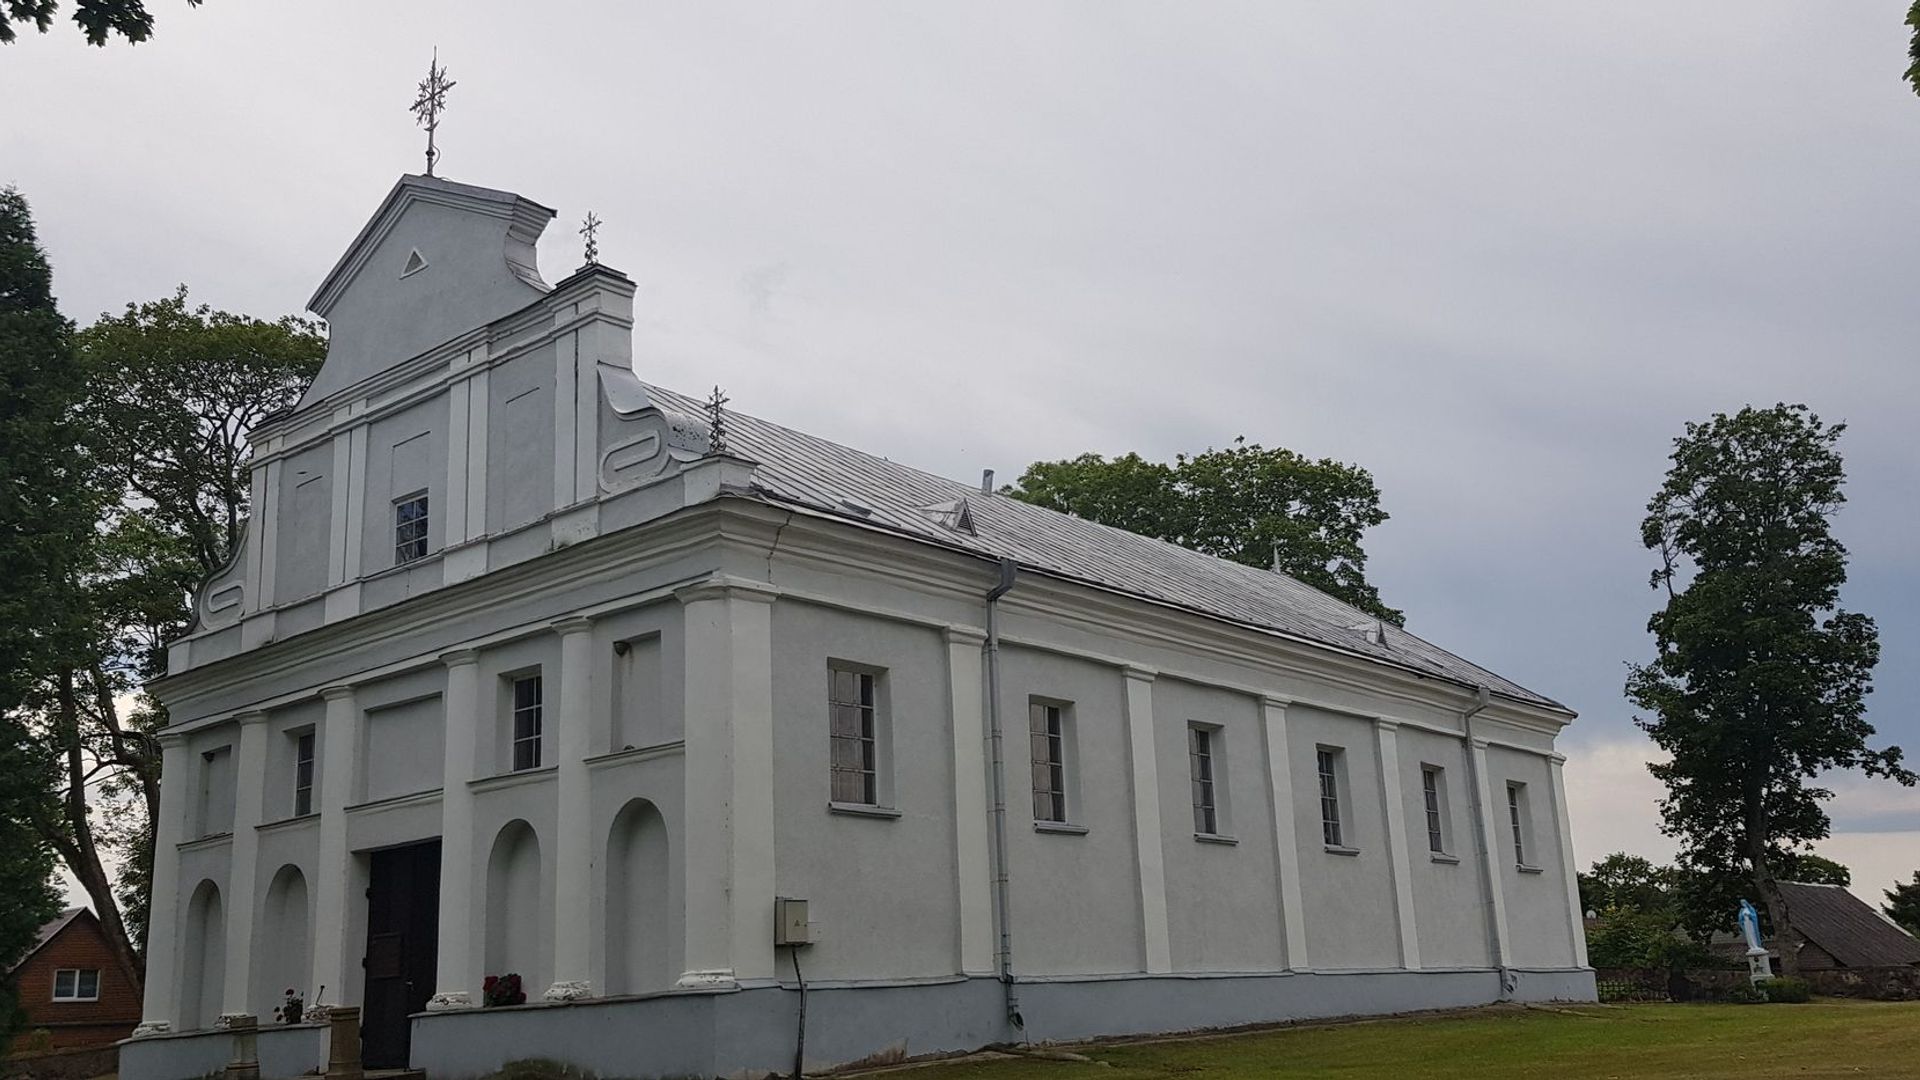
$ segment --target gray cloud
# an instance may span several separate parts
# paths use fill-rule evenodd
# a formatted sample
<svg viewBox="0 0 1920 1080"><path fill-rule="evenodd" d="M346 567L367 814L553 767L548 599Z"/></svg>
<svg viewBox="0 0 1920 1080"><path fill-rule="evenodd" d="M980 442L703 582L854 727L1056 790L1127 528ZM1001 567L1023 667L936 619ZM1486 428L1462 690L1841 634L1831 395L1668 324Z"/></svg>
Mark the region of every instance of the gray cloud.
<svg viewBox="0 0 1920 1080"><path fill-rule="evenodd" d="M1856 556L1848 603L1879 619L1885 651L1872 716L1887 738L1920 744L1920 557L1915 557L1920 317L1909 283L1920 236L1920 102L1904 89L1904 5L1463 3L1414 14L1403 4L542 5L452 3L252 4L164 10L152 44L90 51L70 32L26 40L0 55L0 95L29 102L0 132L0 174L34 199L66 309L79 318L189 282L202 300L260 314L295 310L423 142L404 110L432 45L460 81L440 135L447 176L521 191L562 211L542 254L556 280L579 258L572 225L589 206L606 218L601 257L640 283L640 374L691 391L722 383L742 408L959 478L1089 449L1166 456L1243 435L1368 465L1395 518L1372 539L1373 575L1416 630L1583 711L1569 748L1629 737L1622 662L1648 654L1638 517L1683 421L1752 401L1801 400L1850 423L1851 502L1839 525Z"/></svg>

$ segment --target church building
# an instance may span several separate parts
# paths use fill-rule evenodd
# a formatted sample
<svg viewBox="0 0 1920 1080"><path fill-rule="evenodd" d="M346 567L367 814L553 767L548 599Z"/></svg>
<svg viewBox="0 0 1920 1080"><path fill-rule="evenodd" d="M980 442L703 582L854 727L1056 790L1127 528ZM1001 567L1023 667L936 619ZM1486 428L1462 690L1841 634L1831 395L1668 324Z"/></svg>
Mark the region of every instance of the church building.
<svg viewBox="0 0 1920 1080"><path fill-rule="evenodd" d="M515 1059L552 1058L610 1077L730 1075L792 1069L802 1028L808 1068L1035 1041L1517 1001L1591 1000L1557 736L1574 715L1565 707L1289 578L1029 505L654 385L633 346L634 282L594 261L550 286L536 265L536 243L554 212L518 194L410 175L396 184L309 302L331 328L328 358L302 400L252 432L252 516L235 559L196 594L195 620L152 689L168 709L143 1021L120 1057L125 1080L187 1080L222 1068L233 1042L222 1017L258 1016L261 1075L280 1080L325 1067L325 1025L273 1021L290 990L304 1007L359 1006L366 1068L422 1068L435 1080L482 1076Z"/></svg>

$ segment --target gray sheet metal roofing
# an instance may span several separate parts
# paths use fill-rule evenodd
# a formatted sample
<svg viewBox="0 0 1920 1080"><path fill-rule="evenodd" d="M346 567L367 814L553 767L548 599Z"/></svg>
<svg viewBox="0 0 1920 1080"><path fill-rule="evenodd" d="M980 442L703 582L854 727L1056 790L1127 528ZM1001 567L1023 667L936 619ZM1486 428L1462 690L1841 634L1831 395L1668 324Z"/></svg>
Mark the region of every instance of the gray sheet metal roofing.
<svg viewBox="0 0 1920 1080"><path fill-rule="evenodd" d="M1003 496L983 497L977 486L942 478L729 409L724 420L728 452L756 463L754 486L763 497L990 558L1009 557L1026 569L1083 582L1236 623L1280 633L1465 686L1487 685L1498 696L1565 712L1564 707L1388 623L1375 643L1365 631L1375 625L1373 617L1286 575L1225 560ZM965 498L976 530L972 535L943 526L929 506ZM704 402L651 384L649 392L664 409L700 416Z"/></svg>

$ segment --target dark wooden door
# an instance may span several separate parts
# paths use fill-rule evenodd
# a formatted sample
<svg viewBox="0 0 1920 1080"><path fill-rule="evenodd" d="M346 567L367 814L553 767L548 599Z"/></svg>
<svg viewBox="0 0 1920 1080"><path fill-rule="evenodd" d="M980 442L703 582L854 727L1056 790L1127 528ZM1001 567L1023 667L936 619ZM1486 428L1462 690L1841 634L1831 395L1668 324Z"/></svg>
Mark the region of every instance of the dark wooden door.
<svg viewBox="0 0 1920 1080"><path fill-rule="evenodd" d="M367 1068L405 1068L408 1064L410 1044L409 1015L423 1010L434 989L437 955L437 924L441 843L437 840L374 852L371 856L366 952L363 961L365 976L362 1019L363 1062Z"/></svg>

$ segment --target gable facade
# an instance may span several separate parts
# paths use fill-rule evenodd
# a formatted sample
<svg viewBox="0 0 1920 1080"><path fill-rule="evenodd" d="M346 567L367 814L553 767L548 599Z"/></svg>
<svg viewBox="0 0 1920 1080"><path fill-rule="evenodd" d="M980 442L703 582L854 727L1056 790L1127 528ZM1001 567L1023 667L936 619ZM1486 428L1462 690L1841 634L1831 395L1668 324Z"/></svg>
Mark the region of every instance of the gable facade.
<svg viewBox="0 0 1920 1080"><path fill-rule="evenodd" d="M24 1032L47 1031L51 1049L66 1049L109 1044L126 1037L141 1019L142 1001L135 984L119 966L95 916L85 908L66 912L46 931L36 948L6 976L14 981L25 1017Z"/></svg>
<svg viewBox="0 0 1920 1080"><path fill-rule="evenodd" d="M290 986L312 1003L361 1005L370 1053L446 1075L483 1074L512 1057L555 1057L610 1075L711 1074L791 1065L796 961L811 987L807 1049L824 1066L903 1046L913 1054L982 1044L1519 999L1590 998L1556 736L1571 712L1397 629L1358 629L1359 614L1300 585L967 489L747 417L729 416L719 449L697 402L641 381L631 346L633 283L591 266L546 289L529 261L535 205L503 193L406 178L325 284L334 355L300 406L254 432L254 523L234 564L208 584L156 690L170 708L153 925L144 1034L123 1048L123 1071L139 1080L191 1075L221 1015L267 1015ZM486 978L512 973L542 1010L484 1009ZM389 325L419 309L422 329Z"/></svg>

